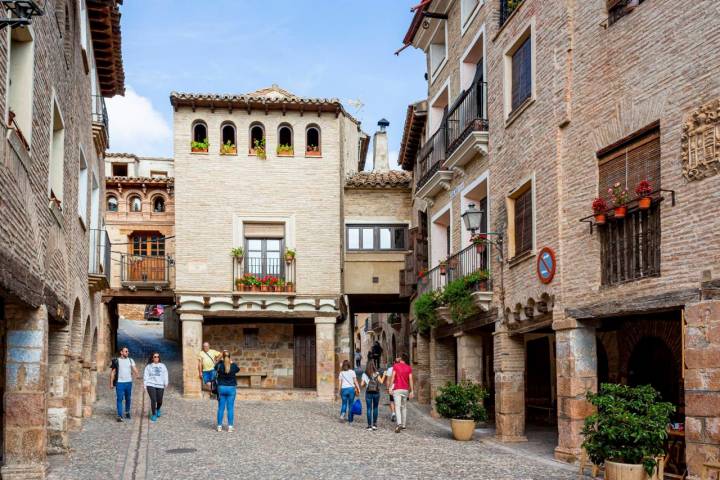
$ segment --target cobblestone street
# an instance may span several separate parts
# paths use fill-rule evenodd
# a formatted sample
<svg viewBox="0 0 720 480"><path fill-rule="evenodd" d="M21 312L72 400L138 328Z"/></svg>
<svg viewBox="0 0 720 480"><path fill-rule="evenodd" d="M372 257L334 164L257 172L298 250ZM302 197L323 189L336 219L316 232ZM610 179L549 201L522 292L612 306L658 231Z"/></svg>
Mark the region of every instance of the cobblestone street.
<svg viewBox="0 0 720 480"><path fill-rule="evenodd" d="M147 417L147 399L142 396L141 385L137 382L133 396L134 419L130 422L119 424L115 422L114 397L104 376L98 385L99 398L94 415L73 438L74 449L68 455L51 457L50 479L108 479L245 478L361 478L377 476L401 478L548 479L577 479L576 468L498 445L484 438L466 443L453 441L443 423L430 419L417 408L411 408L409 429L399 435L392 432L387 406L382 405L378 432L366 432L364 416L351 425L338 422L336 406L311 402L237 402L236 407L236 432L214 432L215 401L184 400L177 389L181 372L175 345L162 339L159 325L125 327L120 333L120 341L129 345L133 357L140 363L144 361L137 351L160 350L171 372L171 384L163 409L163 416L156 424L149 424Z"/></svg>

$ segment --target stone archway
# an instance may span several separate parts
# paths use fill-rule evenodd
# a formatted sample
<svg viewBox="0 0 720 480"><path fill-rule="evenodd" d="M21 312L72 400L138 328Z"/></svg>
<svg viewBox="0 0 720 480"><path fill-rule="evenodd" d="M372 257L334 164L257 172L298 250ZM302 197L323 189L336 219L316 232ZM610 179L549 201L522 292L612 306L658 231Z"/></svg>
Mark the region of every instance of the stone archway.
<svg viewBox="0 0 720 480"><path fill-rule="evenodd" d="M69 445L68 432L68 409L66 401L68 397L70 376L69 371L69 362L71 338L71 328L72 324L58 323L51 321L49 325L48 344L48 397L47 408L48 426L47 431L48 439L47 444L49 453L61 453L67 450ZM70 318L72 322L80 322L80 302L76 298Z"/></svg>
<svg viewBox="0 0 720 480"><path fill-rule="evenodd" d="M663 400L678 405L679 401L679 375L676 369L676 363L670 348L662 339L652 336L648 336L640 339L631 354L628 363L628 384L632 386L645 385L650 385L661 394Z"/></svg>
<svg viewBox="0 0 720 480"><path fill-rule="evenodd" d="M82 364L83 334L85 330L85 323L83 320L80 302L76 299L72 317L69 360L69 365L68 370L69 374L68 395L66 401L68 409L68 429L72 431L77 431L81 428L82 410L83 371Z"/></svg>

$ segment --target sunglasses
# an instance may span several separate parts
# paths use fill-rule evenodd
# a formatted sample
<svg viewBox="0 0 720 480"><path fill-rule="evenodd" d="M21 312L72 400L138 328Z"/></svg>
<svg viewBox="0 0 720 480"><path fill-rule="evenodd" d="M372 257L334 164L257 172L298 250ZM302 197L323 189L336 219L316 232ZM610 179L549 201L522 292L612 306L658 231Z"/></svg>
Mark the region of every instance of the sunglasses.
<svg viewBox="0 0 720 480"><path fill-rule="evenodd" d="M160 358L160 356L158 355L153 355L153 358Z"/></svg>

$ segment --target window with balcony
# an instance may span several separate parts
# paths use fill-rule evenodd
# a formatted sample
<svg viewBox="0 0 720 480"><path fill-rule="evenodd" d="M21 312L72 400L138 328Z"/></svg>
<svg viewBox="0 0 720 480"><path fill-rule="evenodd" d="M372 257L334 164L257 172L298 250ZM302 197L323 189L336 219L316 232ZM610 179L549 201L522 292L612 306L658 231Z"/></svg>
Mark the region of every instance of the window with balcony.
<svg viewBox="0 0 720 480"><path fill-rule="evenodd" d="M512 220L509 224L508 228L509 248L509 256L511 260L532 252L534 244L534 223L533 186L532 181L528 181L523 185L511 194L508 200L508 217Z"/></svg>
<svg viewBox="0 0 720 480"><path fill-rule="evenodd" d="M283 274L284 261L283 260L283 246L284 242L282 238L246 238L245 261L245 273L249 273L261 278L265 276L274 276L281 277Z"/></svg>
<svg viewBox="0 0 720 480"><path fill-rule="evenodd" d="M306 129L306 156L320 156L322 151L321 146L321 141L320 126L314 125L309 125Z"/></svg>
<svg viewBox="0 0 720 480"><path fill-rule="evenodd" d="M56 98L53 102L52 123L52 134L50 148L49 181L49 194L56 207L61 208L63 199L64 190L65 140L64 135L65 131L63 119Z"/></svg>
<svg viewBox="0 0 720 480"><path fill-rule="evenodd" d="M165 238L159 232L135 232L131 237L131 254L137 256L151 256L156 257L165 255Z"/></svg>
<svg viewBox="0 0 720 480"><path fill-rule="evenodd" d="M348 225L346 228L346 243L348 251L395 251L407 249L407 225Z"/></svg>
<svg viewBox="0 0 720 480"><path fill-rule="evenodd" d="M31 29L15 28L10 31L10 43L8 69L8 94L7 98L9 113L8 123L16 130L28 150L31 141L32 129L33 77L34 63L34 44Z"/></svg>
<svg viewBox="0 0 720 480"><path fill-rule="evenodd" d="M608 189L618 183L630 193L625 217L610 216L606 223L598 226L601 248L602 285L612 285L640 279L660 275L661 231L661 199L660 136L659 125L655 123L598 152L599 191L601 196L607 200L609 206L613 205ZM641 181L649 181L652 191L650 205L642 208L636 200L635 189Z"/></svg>

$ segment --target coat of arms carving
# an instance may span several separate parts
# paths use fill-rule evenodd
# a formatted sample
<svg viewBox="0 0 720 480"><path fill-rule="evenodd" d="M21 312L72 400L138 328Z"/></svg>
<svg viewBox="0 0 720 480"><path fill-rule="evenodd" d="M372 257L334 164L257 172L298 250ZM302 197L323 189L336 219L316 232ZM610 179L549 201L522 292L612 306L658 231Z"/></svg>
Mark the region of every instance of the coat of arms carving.
<svg viewBox="0 0 720 480"><path fill-rule="evenodd" d="M700 180L720 173L720 98L702 106L692 113L683 125L683 130L681 139L682 151L682 161L683 175L689 180Z"/></svg>

